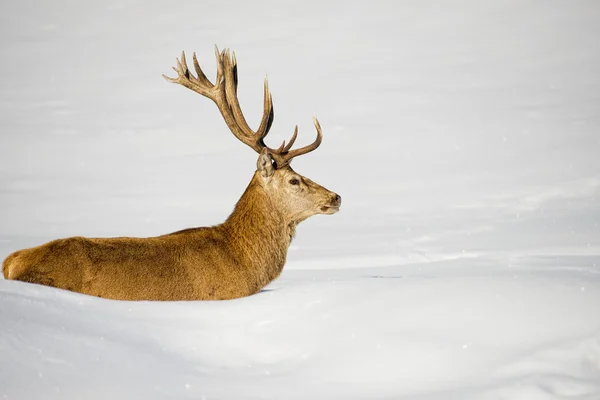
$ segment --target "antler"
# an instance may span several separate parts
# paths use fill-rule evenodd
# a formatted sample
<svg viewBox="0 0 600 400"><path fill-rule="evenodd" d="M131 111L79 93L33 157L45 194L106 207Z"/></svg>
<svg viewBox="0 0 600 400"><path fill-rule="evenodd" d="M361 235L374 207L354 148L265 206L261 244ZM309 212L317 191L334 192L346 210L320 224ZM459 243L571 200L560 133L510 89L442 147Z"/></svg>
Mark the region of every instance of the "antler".
<svg viewBox="0 0 600 400"><path fill-rule="evenodd" d="M177 66L172 68L178 73L177 78L171 78L165 75L162 76L170 82L182 85L214 101L222 115L231 132L241 141L259 153L266 148L271 154L278 168L290 163L293 158L310 152L318 148L322 140L322 130L315 116L314 121L317 132L317 138L312 144L295 150L290 150L297 137L298 126L296 126L294 133L288 144L284 143L276 150L265 145L264 140L270 129L273 122L274 116L272 97L266 77L264 83L264 108L262 120L256 132L249 127L241 110L237 94L238 77L237 72L237 62L234 53L225 48L221 53L215 45L215 53L217 61L217 75L214 85L209 81L200 67L194 52L193 57L193 63L197 76L193 75L188 68L184 51L181 55L181 60L176 60Z"/></svg>

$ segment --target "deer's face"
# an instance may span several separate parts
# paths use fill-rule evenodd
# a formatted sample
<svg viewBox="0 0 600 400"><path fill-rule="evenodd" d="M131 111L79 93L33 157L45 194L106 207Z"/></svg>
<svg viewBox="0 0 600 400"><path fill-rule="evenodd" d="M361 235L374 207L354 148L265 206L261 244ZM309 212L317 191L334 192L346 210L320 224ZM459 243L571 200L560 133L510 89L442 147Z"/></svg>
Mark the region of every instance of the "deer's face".
<svg viewBox="0 0 600 400"><path fill-rule="evenodd" d="M341 197L337 194L330 191L309 179L297 173L288 165L286 165L280 168L276 168L268 152L262 152L257 163L257 171L265 189L271 198L284 210L288 213L293 221L299 222L315 214L333 214L340 210L341 203Z"/></svg>

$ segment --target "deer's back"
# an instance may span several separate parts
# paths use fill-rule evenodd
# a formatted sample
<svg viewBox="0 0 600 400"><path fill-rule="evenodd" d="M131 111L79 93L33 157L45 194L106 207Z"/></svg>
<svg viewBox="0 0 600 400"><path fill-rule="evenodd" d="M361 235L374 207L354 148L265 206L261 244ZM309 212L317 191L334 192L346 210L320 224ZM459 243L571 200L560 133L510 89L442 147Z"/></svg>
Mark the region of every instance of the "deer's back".
<svg viewBox="0 0 600 400"><path fill-rule="evenodd" d="M189 300L235 298L247 295L251 285L247 280L247 276L229 251L227 239L216 229L198 228L152 238L91 238L75 237L56 240L37 247L18 251L7 258L4 264L8 278L51 286L105 298L125 300Z"/></svg>

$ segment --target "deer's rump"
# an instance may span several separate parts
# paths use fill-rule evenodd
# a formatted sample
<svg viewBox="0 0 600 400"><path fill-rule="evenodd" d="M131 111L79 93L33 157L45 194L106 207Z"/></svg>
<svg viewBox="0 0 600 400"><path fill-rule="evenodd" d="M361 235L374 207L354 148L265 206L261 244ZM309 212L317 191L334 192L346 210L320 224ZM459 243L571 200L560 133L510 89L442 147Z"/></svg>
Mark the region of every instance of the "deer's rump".
<svg viewBox="0 0 600 400"><path fill-rule="evenodd" d="M152 238L117 238L95 239L77 237L56 240L40 246L19 251L10 255L5 261L3 266L5 278L46 285L100 297L124 300L189 300L198 299L197 288L199 279L206 281L210 278L210 273L202 275L197 273L196 269L206 263L187 254L190 250L168 236Z"/></svg>

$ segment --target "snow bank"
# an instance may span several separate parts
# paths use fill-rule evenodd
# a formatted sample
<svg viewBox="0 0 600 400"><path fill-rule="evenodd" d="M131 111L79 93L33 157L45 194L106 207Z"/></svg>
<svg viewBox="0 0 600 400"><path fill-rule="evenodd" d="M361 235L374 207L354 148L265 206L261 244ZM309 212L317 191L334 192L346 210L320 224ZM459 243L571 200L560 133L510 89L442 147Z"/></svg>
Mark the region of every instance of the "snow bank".
<svg viewBox="0 0 600 400"><path fill-rule="evenodd" d="M600 172L598 131L600 110L599 8L596 1L460 2L329 2L271 3L207 1L170 4L156 1L60 2L5 2L0 5L0 47L7 61L0 64L0 260L13 251L65 236L150 236L224 220L253 173L256 155L229 135L213 103L162 80L181 50L196 51L205 71L213 71L212 44L234 48L240 65L240 101L251 126L259 124L263 78L268 73L277 117L267 143L277 145L300 123L299 145L313 139L311 117L316 112L325 132L320 150L295 162L295 169L342 195L345 202L339 215L309 219L299 227L283 276L257 296L228 302L160 303L113 302L48 288L0 279L0 397L7 399L180 399L486 399L600 399Z"/></svg>

